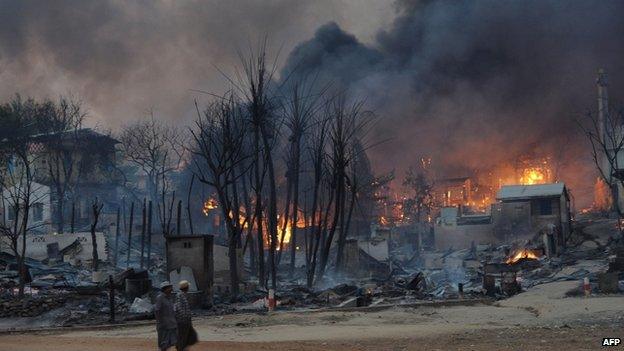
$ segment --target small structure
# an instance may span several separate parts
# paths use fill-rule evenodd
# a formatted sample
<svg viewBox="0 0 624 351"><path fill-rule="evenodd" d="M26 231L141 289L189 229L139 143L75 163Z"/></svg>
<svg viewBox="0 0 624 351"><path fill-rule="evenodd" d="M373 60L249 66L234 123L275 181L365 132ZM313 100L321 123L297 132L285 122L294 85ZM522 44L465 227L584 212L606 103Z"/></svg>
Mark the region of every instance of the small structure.
<svg viewBox="0 0 624 351"><path fill-rule="evenodd" d="M213 249L213 258L214 266L213 270L214 276L214 286L217 292L224 292L229 293L231 285L230 272L229 251L227 246L214 244ZM240 284L244 283L245 279L246 279L244 267L244 260L242 252L242 249L237 249L237 272ZM241 288L242 291L245 288Z"/></svg>
<svg viewBox="0 0 624 351"><path fill-rule="evenodd" d="M458 249L466 249L478 244L495 244L498 240L494 234L494 227L492 224L492 217L489 215L461 215L458 207L446 207L441 210L441 216L436 222L434 227L435 247L437 250Z"/></svg>
<svg viewBox="0 0 624 351"><path fill-rule="evenodd" d="M497 194L498 203L493 211L493 220L497 237L502 238L507 242L523 238L529 239L539 233L553 237L544 244L555 251L565 246L565 239L571 231L570 220L570 199L564 183L554 183L552 184L526 185L515 185L503 186Z"/></svg>
<svg viewBox="0 0 624 351"><path fill-rule="evenodd" d="M182 272L183 267L190 267L198 290L202 296L203 304L211 305L212 301L212 296L214 277L213 248L213 235L196 235L190 236L186 235L184 236L166 236L166 243L167 272Z"/></svg>

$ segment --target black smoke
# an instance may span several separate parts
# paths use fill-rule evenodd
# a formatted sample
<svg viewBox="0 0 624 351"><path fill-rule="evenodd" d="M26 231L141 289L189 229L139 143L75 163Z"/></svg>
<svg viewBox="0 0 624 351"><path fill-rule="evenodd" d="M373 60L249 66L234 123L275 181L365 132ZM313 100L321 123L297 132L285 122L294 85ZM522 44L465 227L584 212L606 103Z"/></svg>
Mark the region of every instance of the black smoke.
<svg viewBox="0 0 624 351"><path fill-rule="evenodd" d="M595 77L598 69L603 67L610 75L610 96L624 97L624 1L528 0L504 1L495 0L467 1L450 0L428 1L402 0L397 3L398 14L391 27L378 33L374 43L365 45L334 23L329 23L318 29L315 36L294 48L284 68L284 73L294 69L320 73L324 78L350 90L355 95L366 100L382 119L377 131L378 138L392 137L391 141L372 150L373 162L378 171L395 168L400 175L410 165L416 165L421 156L431 156L440 174L448 176L469 175L472 170L511 161L520 154L533 151L555 157L562 168L561 179L569 183L582 206L590 200L594 175L587 145L574 120L596 105Z"/></svg>

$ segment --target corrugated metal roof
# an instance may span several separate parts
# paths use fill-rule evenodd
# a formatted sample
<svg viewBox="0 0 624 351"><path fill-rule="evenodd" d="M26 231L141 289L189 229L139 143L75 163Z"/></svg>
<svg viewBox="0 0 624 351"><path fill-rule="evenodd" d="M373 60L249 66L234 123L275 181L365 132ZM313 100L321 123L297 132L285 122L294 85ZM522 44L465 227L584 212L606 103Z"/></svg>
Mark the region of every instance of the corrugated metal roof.
<svg viewBox="0 0 624 351"><path fill-rule="evenodd" d="M554 183L552 184L524 185L510 185L501 187L497 194L496 198L499 200L522 199L538 197L559 196L563 193L565 187L564 183Z"/></svg>

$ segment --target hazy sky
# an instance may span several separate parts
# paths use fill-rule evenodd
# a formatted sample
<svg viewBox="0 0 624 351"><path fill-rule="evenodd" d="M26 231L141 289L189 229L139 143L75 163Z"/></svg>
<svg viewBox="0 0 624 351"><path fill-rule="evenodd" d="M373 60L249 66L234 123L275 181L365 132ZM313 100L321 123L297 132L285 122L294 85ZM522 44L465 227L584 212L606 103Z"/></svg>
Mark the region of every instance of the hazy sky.
<svg viewBox="0 0 624 351"><path fill-rule="evenodd" d="M297 0L220 0L188 1L184 0L132 1L119 0L43 1L0 1L0 98L5 99L16 93L40 97L53 97L69 93L81 97L90 109L93 121L106 128L117 128L127 120L142 117L147 109L153 108L158 116L174 120L192 111L193 89L221 92L228 86L215 67L228 72L238 63L237 50L245 51L267 34L272 54L282 62L296 43L312 36L318 26L333 20L366 42L372 41L378 29L389 24L395 12L392 1L376 0L305 1Z"/></svg>

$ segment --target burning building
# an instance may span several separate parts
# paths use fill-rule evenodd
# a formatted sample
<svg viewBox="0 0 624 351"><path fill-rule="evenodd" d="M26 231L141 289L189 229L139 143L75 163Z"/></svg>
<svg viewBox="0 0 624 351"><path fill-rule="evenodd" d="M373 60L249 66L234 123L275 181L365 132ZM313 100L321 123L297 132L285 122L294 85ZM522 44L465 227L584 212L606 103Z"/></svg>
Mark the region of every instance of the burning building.
<svg viewBox="0 0 624 351"><path fill-rule="evenodd" d="M570 199L567 189L563 183L551 184L513 185L502 186L496 195L497 203L491 205L491 214L479 215L462 215L456 208L454 212L448 208L442 212L442 216L435 226L435 243L437 249L460 248L467 248L474 244L484 244L511 243L515 241L531 239L538 235L543 235L544 245L553 253L557 253L565 243L565 239L571 230Z"/></svg>
<svg viewBox="0 0 624 351"><path fill-rule="evenodd" d="M471 193L472 195L472 180L468 177L460 177L458 178L449 178L443 179L436 183L434 190L434 197L436 205L440 207L457 207L470 204L472 200Z"/></svg>
<svg viewBox="0 0 624 351"><path fill-rule="evenodd" d="M570 199L568 191L564 183L556 183L552 184L526 185L503 186L497 195L498 203L494 212L496 236L507 241L522 238L530 239L536 234L541 233L545 235L545 246L555 253L561 248L565 246L565 240L571 229Z"/></svg>

